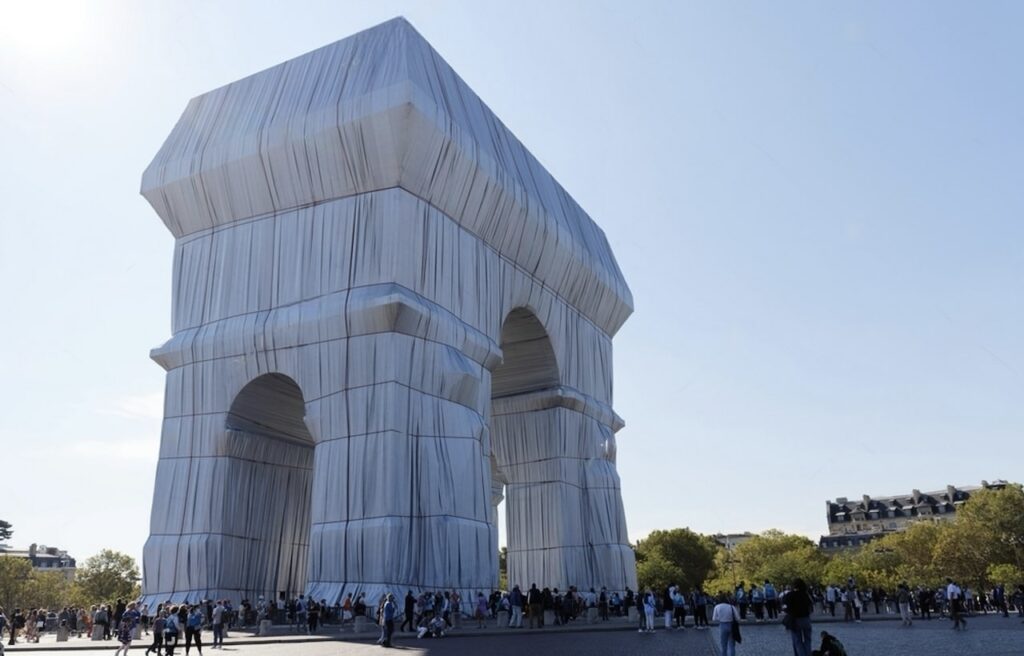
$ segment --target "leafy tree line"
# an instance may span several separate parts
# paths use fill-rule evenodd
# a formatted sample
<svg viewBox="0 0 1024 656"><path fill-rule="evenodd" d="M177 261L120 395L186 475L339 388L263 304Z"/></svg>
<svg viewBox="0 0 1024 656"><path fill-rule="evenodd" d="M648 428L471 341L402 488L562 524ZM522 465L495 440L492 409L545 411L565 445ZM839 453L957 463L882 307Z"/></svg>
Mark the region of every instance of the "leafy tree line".
<svg viewBox="0 0 1024 656"><path fill-rule="evenodd" d="M732 591L739 582L760 584L766 579L783 585L799 577L812 584L843 583L852 575L861 586L894 589L898 583L937 585L950 576L962 584L981 589L1000 583L1012 586L1024 581L1024 489L1017 483L1001 489L984 489L973 492L952 521L918 521L903 531L886 535L854 551L845 551L829 556L820 551L815 543L806 537L770 530L727 550L710 536L698 534L687 528L654 532L635 544L639 586L661 589L675 582L686 590L701 585L706 592Z"/></svg>
<svg viewBox="0 0 1024 656"><path fill-rule="evenodd" d="M112 602L119 598L128 600L137 598L139 594L139 571L134 559L127 555L111 550L105 550L89 558L77 570L73 581L69 581L61 571L34 570L28 558L0 557L0 607L10 610L17 607L57 609L67 606L89 606L102 602Z"/></svg>

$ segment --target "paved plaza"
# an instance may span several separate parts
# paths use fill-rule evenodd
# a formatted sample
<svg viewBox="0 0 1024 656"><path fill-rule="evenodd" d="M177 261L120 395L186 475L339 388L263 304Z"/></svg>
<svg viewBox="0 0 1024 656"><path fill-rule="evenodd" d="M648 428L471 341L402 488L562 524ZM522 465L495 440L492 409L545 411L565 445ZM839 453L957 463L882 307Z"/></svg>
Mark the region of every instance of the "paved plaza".
<svg viewBox="0 0 1024 656"><path fill-rule="evenodd" d="M474 629L463 629L456 635L440 640L417 640L410 634L396 635L395 650L407 654L466 656L522 656L528 654L607 656L670 655L717 656L717 628L706 631L659 631L654 634L639 634L635 631L623 629L580 631L549 630L474 634ZM947 620L919 621L911 628L902 628L896 621L869 621L862 624L820 623L815 626L815 637L823 627L842 640L851 656L963 656L969 654L984 654L988 656L1019 656L1024 653L1024 627L1019 618L971 617L968 632L954 632ZM384 651L370 640L342 640L283 637L273 641L253 643L239 637L229 642L222 651L240 656L312 656L380 654ZM787 656L792 653L787 635L779 625L744 625L744 640L737 653L743 656ZM95 643L73 642L66 648L53 649L19 646L7 652L40 655L113 652L116 646L111 642L97 649L80 650L84 647L96 647ZM131 653L143 654L144 647L135 646Z"/></svg>

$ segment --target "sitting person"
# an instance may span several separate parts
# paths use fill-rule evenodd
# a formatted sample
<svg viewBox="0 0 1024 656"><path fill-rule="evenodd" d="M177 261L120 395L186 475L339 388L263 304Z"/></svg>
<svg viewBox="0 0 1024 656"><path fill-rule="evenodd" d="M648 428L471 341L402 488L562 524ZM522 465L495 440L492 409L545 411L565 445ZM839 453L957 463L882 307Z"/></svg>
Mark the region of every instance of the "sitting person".
<svg viewBox="0 0 1024 656"><path fill-rule="evenodd" d="M848 656L841 642L837 638L826 631L821 631L821 643L820 647L812 652L812 656Z"/></svg>
<svg viewBox="0 0 1024 656"><path fill-rule="evenodd" d="M444 637L444 631L446 624L443 618L439 616L435 616L419 628L417 638L440 638Z"/></svg>

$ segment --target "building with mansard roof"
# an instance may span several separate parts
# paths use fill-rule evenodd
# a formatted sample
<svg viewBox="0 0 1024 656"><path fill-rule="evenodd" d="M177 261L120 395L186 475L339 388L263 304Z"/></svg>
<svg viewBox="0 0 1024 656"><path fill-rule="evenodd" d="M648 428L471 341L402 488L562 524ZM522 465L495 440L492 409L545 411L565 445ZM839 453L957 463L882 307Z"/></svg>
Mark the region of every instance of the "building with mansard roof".
<svg viewBox="0 0 1024 656"><path fill-rule="evenodd" d="M826 552L858 548L883 535L904 530L914 522L923 521L946 521L954 518L958 510L970 497L973 492L982 489L1000 489L1006 486L1006 481L998 480L993 482L983 481L980 486L958 487L949 484L944 490L928 492L913 489L910 494L884 497L872 497L866 494L858 501L843 497L825 501L829 534L820 537L819 547Z"/></svg>
<svg viewBox="0 0 1024 656"><path fill-rule="evenodd" d="M26 549L12 549L5 545L0 544L0 557L28 559L34 569L45 572L50 571L60 572L69 580L74 579L76 568L76 560L68 555L67 551L33 543Z"/></svg>

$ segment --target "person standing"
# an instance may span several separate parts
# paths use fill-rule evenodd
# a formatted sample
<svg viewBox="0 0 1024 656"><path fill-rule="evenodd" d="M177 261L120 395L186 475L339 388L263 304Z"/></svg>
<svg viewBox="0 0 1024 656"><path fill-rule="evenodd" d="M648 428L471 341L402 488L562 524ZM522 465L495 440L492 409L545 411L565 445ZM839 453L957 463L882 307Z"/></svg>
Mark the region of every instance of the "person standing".
<svg viewBox="0 0 1024 656"><path fill-rule="evenodd" d="M644 605L643 610L647 628L647 632L652 633L655 631L654 626L654 620L656 608L656 600L655 595L652 589L649 589L644 597Z"/></svg>
<svg viewBox="0 0 1024 656"><path fill-rule="evenodd" d="M686 608L686 604L685 597L677 587L673 596L674 619L677 630L685 630Z"/></svg>
<svg viewBox="0 0 1024 656"><path fill-rule="evenodd" d="M315 634L320 621L321 608L314 598L310 597L308 604L308 617L307 634Z"/></svg>
<svg viewBox="0 0 1024 656"><path fill-rule="evenodd" d="M107 626L109 621L105 606L101 605L92 607L92 622L93 626L99 626L102 630L102 636L105 641L108 637L109 631Z"/></svg>
<svg viewBox="0 0 1024 656"><path fill-rule="evenodd" d="M533 583L527 594L526 600L529 614L528 619L528 628L543 628L543 606L541 592L538 588L536 583Z"/></svg>
<svg viewBox="0 0 1024 656"><path fill-rule="evenodd" d="M514 628L522 628L522 618L523 596L518 585L515 585L509 596L509 600L511 611L511 617L509 627Z"/></svg>
<svg viewBox="0 0 1024 656"><path fill-rule="evenodd" d="M739 608L739 616L741 620L746 620L749 599L745 589L745 583L741 580L735 590L735 601Z"/></svg>
<svg viewBox="0 0 1024 656"><path fill-rule="evenodd" d="M308 612L307 603L304 594L300 594L298 599L295 603L295 611L294 615L296 632L303 631L308 632Z"/></svg>
<svg viewBox="0 0 1024 656"><path fill-rule="evenodd" d="M901 582L897 588L897 601L903 626L912 626L911 607L911 592L906 582Z"/></svg>
<svg viewBox="0 0 1024 656"><path fill-rule="evenodd" d="M764 593L760 590L756 584L751 584L749 595L751 603L752 604L756 622L761 624L764 620L764 605L765 607Z"/></svg>
<svg viewBox="0 0 1024 656"><path fill-rule="evenodd" d="M734 624L738 625L740 618L739 613L726 594L721 594L718 598L718 602L714 607L711 620L718 623L720 651L721 656L736 656L736 642L733 633Z"/></svg>
<svg viewBox="0 0 1024 656"><path fill-rule="evenodd" d="M710 629L708 614L709 606L713 612L712 597L699 587L696 594L697 602L697 612L696 619L699 623L701 629L706 631Z"/></svg>
<svg viewBox="0 0 1024 656"><path fill-rule="evenodd" d="M488 612L487 598L479 590L476 599L475 616L477 623L477 628L480 629L485 628L486 624L485 623Z"/></svg>
<svg viewBox="0 0 1024 656"><path fill-rule="evenodd" d="M810 617L813 605L806 583L802 579L798 578L793 581L790 591L782 597L783 610L786 614L785 627L789 632L791 637L794 656L811 656L812 642L812 626Z"/></svg>
<svg viewBox="0 0 1024 656"><path fill-rule="evenodd" d="M218 600L216 605L211 612L211 621L213 636L213 649L219 649L223 648L224 620L224 616L226 610L222 600Z"/></svg>
<svg viewBox="0 0 1024 656"><path fill-rule="evenodd" d="M953 630L966 630L967 626L966 621L963 617L963 594L961 589L951 578L947 578L946 598L951 619L953 620Z"/></svg>
<svg viewBox="0 0 1024 656"><path fill-rule="evenodd" d="M765 607L767 611L767 615L769 620L777 618L778 612L778 598L777 591L773 584L767 579L765 579L763 587L763 592L765 600Z"/></svg>
<svg viewBox="0 0 1024 656"><path fill-rule="evenodd" d="M674 594L676 590L676 585L670 585L665 590L662 597L662 605L664 625L666 630L671 629L674 612Z"/></svg>
<svg viewBox="0 0 1024 656"><path fill-rule="evenodd" d="M185 635L185 656L188 656L191 646L194 640L198 654L202 656L202 645L201 634L203 622L203 614L199 605L194 605L188 613L186 622Z"/></svg>
<svg viewBox="0 0 1024 656"><path fill-rule="evenodd" d="M181 608L177 606L172 606L166 618L164 630L164 647L166 656L174 656L174 651L182 631L182 625L180 617Z"/></svg>
<svg viewBox="0 0 1024 656"><path fill-rule="evenodd" d="M933 595L931 590L926 588L919 588L917 593L918 601L921 617L923 619L931 620L931 608L933 601Z"/></svg>
<svg viewBox="0 0 1024 656"><path fill-rule="evenodd" d="M17 632L25 626L26 620L20 608L15 608L13 614L10 619L9 636L8 645L16 645Z"/></svg>
<svg viewBox="0 0 1024 656"><path fill-rule="evenodd" d="M113 612L113 630L116 631L120 628L121 621L126 609L126 604L124 600L119 598L116 602Z"/></svg>
<svg viewBox="0 0 1024 656"><path fill-rule="evenodd" d="M392 638L394 631L394 620L397 609L397 605L395 604L393 594L387 593L385 601L382 611L382 616L384 632L382 644L383 647L392 647Z"/></svg>

